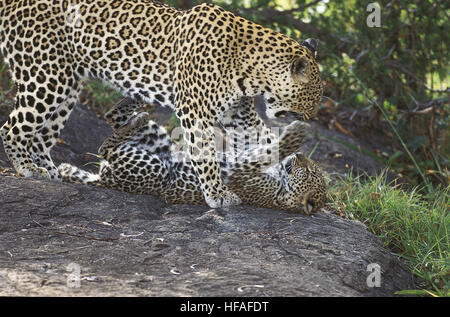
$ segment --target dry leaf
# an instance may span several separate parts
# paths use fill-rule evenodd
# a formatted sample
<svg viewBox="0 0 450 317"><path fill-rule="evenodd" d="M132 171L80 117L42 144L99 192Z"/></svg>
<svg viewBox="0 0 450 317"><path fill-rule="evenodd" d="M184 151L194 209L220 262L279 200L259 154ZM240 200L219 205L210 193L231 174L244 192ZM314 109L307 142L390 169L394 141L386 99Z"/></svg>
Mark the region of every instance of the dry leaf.
<svg viewBox="0 0 450 317"><path fill-rule="evenodd" d="M59 138L58 138L56 142L59 144L69 145L68 144L68 143L63 140Z"/></svg>
<svg viewBox="0 0 450 317"><path fill-rule="evenodd" d="M375 192L374 192L370 194L371 198L375 199L379 199L381 195L379 193Z"/></svg>
<svg viewBox="0 0 450 317"><path fill-rule="evenodd" d="M349 136L352 136L351 132L346 129L336 120L334 120L334 123L336 127L340 132Z"/></svg>

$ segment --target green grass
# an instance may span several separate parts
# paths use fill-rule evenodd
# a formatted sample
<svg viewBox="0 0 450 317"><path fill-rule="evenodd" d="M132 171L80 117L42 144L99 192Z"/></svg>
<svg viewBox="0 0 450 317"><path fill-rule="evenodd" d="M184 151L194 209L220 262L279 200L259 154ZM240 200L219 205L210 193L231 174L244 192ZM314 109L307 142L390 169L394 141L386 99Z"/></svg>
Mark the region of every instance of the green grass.
<svg viewBox="0 0 450 317"><path fill-rule="evenodd" d="M330 206L343 212L350 218L361 221L375 234L380 237L386 247L405 261L409 266L412 272L422 280L418 290L405 290L398 294L426 294L434 296L450 296L450 256L449 245L450 215L449 211L450 201L450 186L438 188L426 195L421 194L417 188L409 192L403 190L393 183L389 183L386 178L386 172L376 177L369 177L365 180L360 176L356 177L348 175L330 188L328 196Z"/></svg>
<svg viewBox="0 0 450 317"><path fill-rule="evenodd" d="M118 101L123 98L122 94L119 92L97 80L92 80L85 83L84 87L80 98L82 102L86 100L92 108L98 109L101 113L105 113L107 111Z"/></svg>
<svg viewBox="0 0 450 317"><path fill-rule="evenodd" d="M83 165L85 166L90 165L94 165L100 167L100 164L103 158L99 155L94 153L87 152L86 154L94 157L98 160L96 161L90 161Z"/></svg>
<svg viewBox="0 0 450 317"><path fill-rule="evenodd" d="M9 71L7 67L3 62L1 55L0 56L0 97L4 98L3 97L3 95L9 90L10 90L13 85L13 83L9 75Z"/></svg>

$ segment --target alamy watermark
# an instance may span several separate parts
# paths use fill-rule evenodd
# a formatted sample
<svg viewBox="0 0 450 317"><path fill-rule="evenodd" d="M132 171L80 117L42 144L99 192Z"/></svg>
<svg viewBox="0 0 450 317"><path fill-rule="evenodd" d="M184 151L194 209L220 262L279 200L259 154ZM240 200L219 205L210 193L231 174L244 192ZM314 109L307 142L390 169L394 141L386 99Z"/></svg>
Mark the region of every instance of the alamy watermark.
<svg viewBox="0 0 450 317"><path fill-rule="evenodd" d="M81 286L81 268L79 264L75 263L71 263L66 267L66 271L71 273L67 276L66 283L67 287L70 288L80 288Z"/></svg>
<svg viewBox="0 0 450 317"><path fill-rule="evenodd" d="M69 3L67 7L66 23L67 25L75 28L76 27L81 27L81 23L80 4Z"/></svg>
<svg viewBox="0 0 450 317"><path fill-rule="evenodd" d="M367 17L366 22L367 26L372 28L375 27L381 27L381 8L378 2L368 3L366 10L367 12L371 12Z"/></svg>
<svg viewBox="0 0 450 317"><path fill-rule="evenodd" d="M367 271L372 273L367 276L366 281L367 286L370 288L377 287L381 287L381 268L379 264L375 263L370 263L367 267Z"/></svg>
<svg viewBox="0 0 450 317"><path fill-rule="evenodd" d="M224 159L229 163L252 162L260 162L267 166L280 163L280 150L284 147L288 146L288 138L284 139L287 135L283 135L281 127L262 127L245 129L238 127L236 128L202 127L201 123L191 125L195 127L194 132L187 132L181 127L177 127L170 131L169 137L172 141L173 145L171 149L173 161L187 163L193 161L199 162L212 160L213 152L219 161ZM302 131L290 131L289 136ZM185 139L177 142L180 138Z"/></svg>

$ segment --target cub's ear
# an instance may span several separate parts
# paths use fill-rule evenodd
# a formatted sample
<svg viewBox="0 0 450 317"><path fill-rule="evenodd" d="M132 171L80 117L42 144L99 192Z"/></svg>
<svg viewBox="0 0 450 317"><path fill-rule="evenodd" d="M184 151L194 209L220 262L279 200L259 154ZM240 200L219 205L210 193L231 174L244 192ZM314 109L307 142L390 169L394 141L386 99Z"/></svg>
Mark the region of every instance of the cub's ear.
<svg viewBox="0 0 450 317"><path fill-rule="evenodd" d="M294 78L298 78L301 82L306 83L309 81L309 77L310 69L309 61L305 58L301 57L298 57L292 62L291 67L291 71L292 75Z"/></svg>
<svg viewBox="0 0 450 317"><path fill-rule="evenodd" d="M297 165L301 167L306 168L309 170L310 170L311 166L311 164L307 158L300 152L296 152L298 153L295 153L296 161L296 165Z"/></svg>
<svg viewBox="0 0 450 317"><path fill-rule="evenodd" d="M316 58L317 54L317 42L316 40L312 38L309 38L304 41L303 40L300 44L312 52L314 57Z"/></svg>

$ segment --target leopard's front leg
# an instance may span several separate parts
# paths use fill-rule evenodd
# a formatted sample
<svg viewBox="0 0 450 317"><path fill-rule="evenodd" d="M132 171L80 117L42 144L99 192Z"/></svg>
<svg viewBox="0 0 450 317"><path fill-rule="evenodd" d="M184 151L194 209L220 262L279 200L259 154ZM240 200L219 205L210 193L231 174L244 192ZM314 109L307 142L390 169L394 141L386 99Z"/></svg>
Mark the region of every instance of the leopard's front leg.
<svg viewBox="0 0 450 317"><path fill-rule="evenodd" d="M230 191L221 178L219 161L216 155L216 151L215 138L212 118L206 118L194 107L188 107L189 110L185 114L182 110L177 112L179 118L183 129L186 148L188 154L192 165L196 174L206 202L212 208L221 208L240 204L241 200L238 195Z"/></svg>

